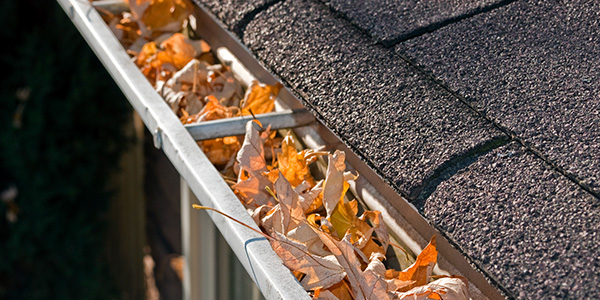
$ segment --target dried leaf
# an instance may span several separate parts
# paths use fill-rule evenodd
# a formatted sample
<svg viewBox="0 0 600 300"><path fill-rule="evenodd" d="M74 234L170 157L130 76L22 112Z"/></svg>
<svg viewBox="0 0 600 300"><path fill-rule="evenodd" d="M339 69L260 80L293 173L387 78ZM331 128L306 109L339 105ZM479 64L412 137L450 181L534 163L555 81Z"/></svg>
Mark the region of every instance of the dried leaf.
<svg viewBox="0 0 600 300"><path fill-rule="evenodd" d="M312 228L319 236L323 242L330 250L347 273L347 277L355 299L390 299L390 295L387 291L387 281L371 269L367 269L363 272L360 268L361 264L351 244L348 240L349 236L345 236L341 241L337 241L334 237L316 228ZM375 259L380 259L376 255Z"/></svg>
<svg viewBox="0 0 600 300"><path fill-rule="evenodd" d="M280 173L274 184L274 189L277 195L278 204L273 208L273 212L269 212L273 218L272 223L272 229L280 234L287 235L288 231L296 228L300 223L306 219L303 211L300 205L298 194L293 190L291 185L283 175Z"/></svg>
<svg viewBox="0 0 600 300"><path fill-rule="evenodd" d="M343 198L349 187L349 184L345 181L357 179L357 177L349 172L344 172L346 167L345 164L345 153L337 149L333 155L329 154L328 159L328 164L325 181L323 185L323 204L327 212L327 216L330 217L333 213L333 211L339 203L344 203Z"/></svg>
<svg viewBox="0 0 600 300"><path fill-rule="evenodd" d="M235 109L228 107L223 106L214 96L210 95L206 97L207 102L203 108L196 115L188 117L190 118L183 123L194 123L215 120L223 119L228 118L235 116Z"/></svg>
<svg viewBox="0 0 600 300"><path fill-rule="evenodd" d="M257 121L249 121L246 126L246 135L241 148L238 153L237 158L240 169L238 177L238 183L233 186L234 190L240 195L247 205L251 207L257 207L263 205L274 205L272 196L266 191L265 187L273 188L271 182L266 175L268 171L267 164L264 157L264 153L263 140L259 131L261 124Z"/></svg>
<svg viewBox="0 0 600 300"><path fill-rule="evenodd" d="M318 156L325 155L328 153L323 151L305 150L297 152L295 146L295 142L290 131L282 142L281 151L277 156L277 165L279 170L294 187L295 187L306 181L312 186L316 184L310 172L309 164L317 160Z"/></svg>
<svg viewBox="0 0 600 300"><path fill-rule="evenodd" d="M182 68L198 54L194 46L190 42L183 34L179 33L175 33L168 39L161 44L161 48L165 50L157 53L157 59L163 64L169 63L175 66L178 71Z"/></svg>
<svg viewBox="0 0 600 300"><path fill-rule="evenodd" d="M394 278L403 281L414 281L414 283L399 291L405 291L411 288L427 284L428 280L437 261L436 239L434 235L430 242L418 256L414 264L405 270L401 272L393 270L386 270L386 278L390 279Z"/></svg>
<svg viewBox="0 0 600 300"><path fill-rule="evenodd" d="M331 287L325 291L321 292L321 295L323 295L323 297L329 297L323 299L330 299L349 300L353 300L354 298L351 293L351 289L348 285L347 281L345 280ZM331 297L327 292L332 293L335 298L329 298ZM320 295L318 299L321 299Z"/></svg>
<svg viewBox="0 0 600 300"><path fill-rule="evenodd" d="M209 159L214 165L221 166L228 164L229 162L236 154L241 147L240 140L235 136L230 136L232 137L219 138L211 140L207 140L199 142L204 152Z"/></svg>
<svg viewBox="0 0 600 300"><path fill-rule="evenodd" d="M187 114L195 115L204 107L204 102L200 100L204 97L195 92L196 87L207 85L208 69L205 64L193 58L192 60L165 82L158 80L156 88L159 93L176 114L180 114L180 109L184 109ZM187 119L182 120L183 124L191 123Z"/></svg>
<svg viewBox="0 0 600 300"><path fill-rule="evenodd" d="M310 183L305 181L296 187L295 190L299 195L299 200L302 208L305 214L309 213L322 205L322 189L323 179L311 187Z"/></svg>
<svg viewBox="0 0 600 300"><path fill-rule="evenodd" d="M135 21L130 13L124 12L120 18L116 17L110 20L108 24L110 29L117 38L124 46L126 48L135 43L140 37L141 33L137 22Z"/></svg>
<svg viewBox="0 0 600 300"><path fill-rule="evenodd" d="M468 285L465 278L459 277L444 277L423 286L416 287L407 292L397 292L393 294L397 299L416 300L436 299L451 300L462 300L471 299L468 289Z"/></svg>
<svg viewBox="0 0 600 300"><path fill-rule="evenodd" d="M251 115L250 110L254 115L259 114L271 112L274 108L274 102L279 92L282 87L281 84L271 85L260 84L255 80L248 89L244 98L242 101L242 110L241 114L244 116L247 115Z"/></svg>
<svg viewBox="0 0 600 300"><path fill-rule="evenodd" d="M145 37L152 37L154 32L177 32L181 30L184 22L193 11L193 6L189 0L129 0L126 1L129 5L131 13L139 23Z"/></svg>
<svg viewBox="0 0 600 300"><path fill-rule="evenodd" d="M320 289L325 289L341 281L346 275L344 270L333 256L323 257L310 254L306 246L302 244L289 239L277 232L275 240L271 240L272 247L290 270L304 273L305 275L300 282L303 287L307 290Z"/></svg>

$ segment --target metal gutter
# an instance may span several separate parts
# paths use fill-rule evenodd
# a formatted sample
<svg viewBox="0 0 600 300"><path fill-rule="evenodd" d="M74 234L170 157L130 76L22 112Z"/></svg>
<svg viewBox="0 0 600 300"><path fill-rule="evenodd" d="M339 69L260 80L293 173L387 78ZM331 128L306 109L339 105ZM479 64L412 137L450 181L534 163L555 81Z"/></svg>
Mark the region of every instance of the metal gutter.
<svg viewBox="0 0 600 300"><path fill-rule="evenodd" d="M257 115L253 118L252 116L246 116L230 118L198 123L196 124L184 125L193 138L198 141L237 135L244 135L246 131L245 127L247 122L254 119L258 120L263 124L269 124L273 130L292 128L309 125L315 121L314 115L305 109L297 109L295 110L287 110Z"/></svg>
<svg viewBox="0 0 600 300"><path fill-rule="evenodd" d="M57 0L119 86L134 108L138 112L147 128L155 134L155 145L163 150L168 158L202 204L226 212L233 217L258 229L250 216L210 162L184 127L166 104L134 64L90 2L82 0ZM308 295L274 252L267 241L259 235L214 213L208 213L213 221L246 269L267 299L309 299Z"/></svg>

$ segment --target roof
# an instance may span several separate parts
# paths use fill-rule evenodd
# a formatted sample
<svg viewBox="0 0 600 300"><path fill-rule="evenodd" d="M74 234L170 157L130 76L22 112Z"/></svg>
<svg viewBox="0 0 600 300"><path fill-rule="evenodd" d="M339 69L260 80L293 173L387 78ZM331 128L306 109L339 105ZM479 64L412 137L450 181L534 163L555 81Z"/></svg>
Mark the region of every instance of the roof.
<svg viewBox="0 0 600 300"><path fill-rule="evenodd" d="M600 127L600 69L597 64L600 53L600 2L575 0L559 4L552 1L473 1L383 1L335 0L235 1L197 0L232 30L249 49L336 134L394 188L418 207L423 215L441 231L512 298L598 298L600 277Z"/></svg>

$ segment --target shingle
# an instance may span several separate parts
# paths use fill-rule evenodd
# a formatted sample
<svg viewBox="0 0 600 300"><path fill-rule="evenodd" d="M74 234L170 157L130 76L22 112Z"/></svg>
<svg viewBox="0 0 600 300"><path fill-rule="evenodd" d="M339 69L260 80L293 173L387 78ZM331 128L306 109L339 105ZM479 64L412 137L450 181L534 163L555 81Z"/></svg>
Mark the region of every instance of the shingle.
<svg viewBox="0 0 600 300"><path fill-rule="evenodd" d="M600 190L600 72L599 64L600 48L600 1L519 1L484 14L478 15L400 44L397 49L438 78L498 124L508 129L537 149L551 161L589 186L598 194Z"/></svg>
<svg viewBox="0 0 600 300"><path fill-rule="evenodd" d="M196 3L207 8L231 30L237 30L236 26L241 25L240 22L244 22L244 17L253 12L281 0L192 0Z"/></svg>
<svg viewBox="0 0 600 300"><path fill-rule="evenodd" d="M393 51L371 43L369 38L343 19L338 18L323 4L316 1L291 0L280 3L260 14L248 25L244 35L244 43L276 74L316 112L319 118L343 140L403 193L414 198L442 167L494 141L504 138L503 134L463 104L413 70L407 63L395 56Z"/></svg>
<svg viewBox="0 0 600 300"><path fill-rule="evenodd" d="M451 0L447 1L429 0L420 1L414 0L389 0L385 1L371 0L322 0L334 10L342 14L359 27L368 32L377 39L383 42L392 42L399 39L403 39L436 28L445 23L453 20L474 14L509 1L503 0Z"/></svg>
<svg viewBox="0 0 600 300"><path fill-rule="evenodd" d="M546 165L543 161L514 143L490 152L468 168L440 185L425 204L424 214L462 248L467 254L498 279L516 297L522 299L600 299L600 291L597 286L600 279L600 214L597 199Z"/></svg>

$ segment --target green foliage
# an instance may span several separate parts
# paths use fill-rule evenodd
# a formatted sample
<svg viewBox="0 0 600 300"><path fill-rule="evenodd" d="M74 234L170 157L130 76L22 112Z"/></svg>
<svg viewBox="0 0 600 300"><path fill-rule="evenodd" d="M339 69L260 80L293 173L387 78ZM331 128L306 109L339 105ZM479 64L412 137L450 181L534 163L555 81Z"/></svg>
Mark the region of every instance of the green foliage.
<svg viewBox="0 0 600 300"><path fill-rule="evenodd" d="M0 82L0 192L12 184L18 188L18 195L15 202L19 209L16 222L9 222L5 216L10 207L0 201L0 299L105 299L116 298L104 257L103 241L109 195L106 187L109 172L116 170L120 154L129 142L120 129L130 116L130 106L63 11L54 1L29 0L25 1L0 0L0 37L3 47L0 63L2 78ZM18 90L30 92L26 100L19 100Z"/></svg>

